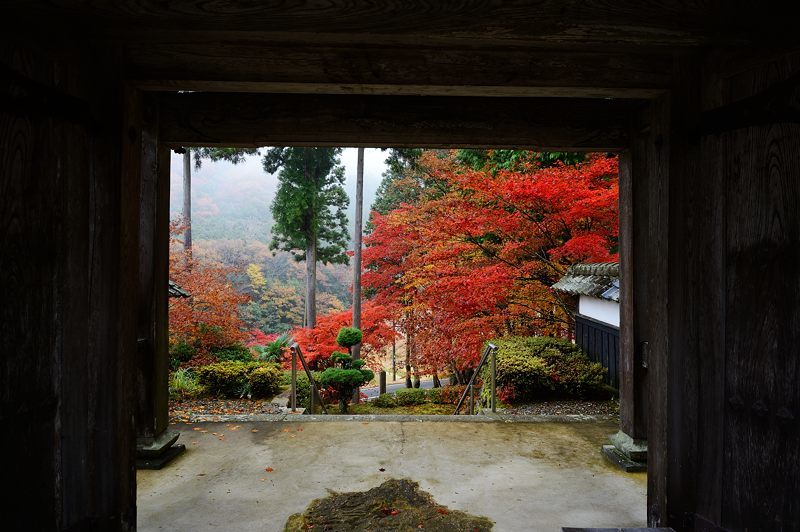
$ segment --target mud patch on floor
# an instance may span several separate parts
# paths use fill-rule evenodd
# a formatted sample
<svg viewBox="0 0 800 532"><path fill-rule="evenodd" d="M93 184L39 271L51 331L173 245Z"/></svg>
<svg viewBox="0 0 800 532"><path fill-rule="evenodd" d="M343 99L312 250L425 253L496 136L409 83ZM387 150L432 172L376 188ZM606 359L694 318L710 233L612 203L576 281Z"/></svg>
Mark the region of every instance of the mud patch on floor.
<svg viewBox="0 0 800 532"><path fill-rule="evenodd" d="M304 513L291 515L285 527L285 532L295 532L311 530L336 532L355 531L409 531L426 530L438 532L463 531L472 532L493 530L493 522L487 518L475 516L436 504L431 495L419 489L418 483L407 479L389 479L380 486L364 492L334 493L327 497L313 501Z"/></svg>

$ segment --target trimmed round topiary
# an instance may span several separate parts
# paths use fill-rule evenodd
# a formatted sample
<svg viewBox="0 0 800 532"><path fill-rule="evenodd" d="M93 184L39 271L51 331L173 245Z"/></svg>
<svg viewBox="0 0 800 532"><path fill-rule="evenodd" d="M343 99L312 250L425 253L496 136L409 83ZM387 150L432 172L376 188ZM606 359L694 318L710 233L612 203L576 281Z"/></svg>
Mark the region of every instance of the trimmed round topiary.
<svg viewBox="0 0 800 532"><path fill-rule="evenodd" d="M349 349L353 346L359 344L362 340L363 336L362 332L358 328L350 327L342 327L339 331L336 340L337 344L341 346Z"/></svg>
<svg viewBox="0 0 800 532"><path fill-rule="evenodd" d="M331 355L331 361L339 366L328 368L320 375L319 380L321 386L325 388L331 388L336 391L339 398L340 413L346 413L348 404L356 389L374 378L374 374L371 370L363 368L363 364L355 364L359 367L350 367L353 363L352 357L343 353L336 352Z"/></svg>

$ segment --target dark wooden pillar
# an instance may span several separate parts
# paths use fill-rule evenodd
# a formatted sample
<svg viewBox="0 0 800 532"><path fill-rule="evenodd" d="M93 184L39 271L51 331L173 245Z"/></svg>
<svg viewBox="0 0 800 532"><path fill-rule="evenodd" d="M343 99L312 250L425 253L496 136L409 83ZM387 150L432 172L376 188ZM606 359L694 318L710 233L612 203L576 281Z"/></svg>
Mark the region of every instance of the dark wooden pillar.
<svg viewBox="0 0 800 532"><path fill-rule="evenodd" d="M169 150L159 144L158 101L155 96L134 92L131 96L138 101L138 117L141 134L141 143L138 180L139 184L139 266L137 320L137 391L136 395L137 467L159 468L185 449L183 445L173 445L180 433L168 430L168 340L167 336L168 316L169 230Z"/></svg>
<svg viewBox="0 0 800 532"><path fill-rule="evenodd" d="M721 50L677 58L674 76L675 86L667 99L654 103L640 140L645 146L651 233L647 245L647 307L636 308L635 319L645 320L650 346L647 373L649 386L648 439L648 524L667 525L679 530L753 529L792 530L800 528L800 495L797 480L800 476L800 385L800 362L796 347L800 341L800 179L800 131L796 113L800 84L800 57L796 54Z"/></svg>
<svg viewBox="0 0 800 532"><path fill-rule="evenodd" d="M4 528L26 530L135 529L135 476L133 468L132 375L135 345L135 315L127 310L135 302L137 210L124 202L129 190L120 157L128 137L122 126L122 88L114 79L114 62L110 50L83 46L51 34L5 32L0 39L0 245L0 321L2 328L0 335L0 417L4 432L2 448L7 460L3 475L11 489L5 499Z"/></svg>
<svg viewBox="0 0 800 532"><path fill-rule="evenodd" d="M621 287L620 310L620 360L618 377L620 398L620 431L611 437L612 445L603 446L603 453L613 462L627 471L643 471L647 460L647 415L648 407L647 372L650 344L647 306L648 298L648 258L650 250L651 225L650 194L650 175L647 168L649 119L649 112L646 117L636 120L632 126L631 136L633 140L630 149L620 155L619 187L620 193L620 281Z"/></svg>
<svg viewBox="0 0 800 532"><path fill-rule="evenodd" d="M651 186L655 179L649 167L653 153L648 144L650 129L648 112L644 121L637 121L633 128L631 149L620 156L620 268L621 298L620 349L621 365L620 388L620 428L626 435L638 440L647 440L647 370L650 346L648 305L649 259L655 221L650 218L656 213L650 209L651 195L657 193Z"/></svg>

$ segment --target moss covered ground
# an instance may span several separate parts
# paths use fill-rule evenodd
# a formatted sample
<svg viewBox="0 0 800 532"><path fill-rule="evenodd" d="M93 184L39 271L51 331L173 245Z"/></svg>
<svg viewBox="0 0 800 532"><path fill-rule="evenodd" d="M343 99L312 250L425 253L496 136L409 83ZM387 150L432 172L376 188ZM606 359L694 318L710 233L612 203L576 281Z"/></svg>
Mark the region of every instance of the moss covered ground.
<svg viewBox="0 0 800 532"><path fill-rule="evenodd" d="M492 530L494 523L487 518L475 516L437 504L430 494L421 490L416 482L406 479L389 479L379 486L364 492L334 493L325 498L313 500L304 513L291 515L285 526L285 532L296 532L314 530L335 532L398 531L416 531L421 529L437 532L475 532Z"/></svg>

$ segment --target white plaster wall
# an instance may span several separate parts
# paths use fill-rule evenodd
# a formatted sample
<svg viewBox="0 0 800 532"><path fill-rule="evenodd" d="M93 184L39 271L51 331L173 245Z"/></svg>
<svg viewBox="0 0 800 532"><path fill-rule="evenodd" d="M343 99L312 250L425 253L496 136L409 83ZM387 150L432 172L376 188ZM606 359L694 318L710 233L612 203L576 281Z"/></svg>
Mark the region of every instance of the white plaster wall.
<svg viewBox="0 0 800 532"><path fill-rule="evenodd" d="M619 303L589 296L581 295L578 302L578 312L583 315L613 326L619 327L620 319L620 308Z"/></svg>

